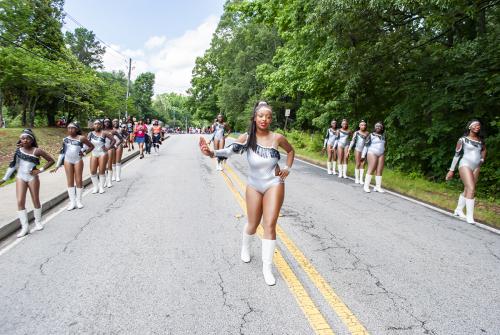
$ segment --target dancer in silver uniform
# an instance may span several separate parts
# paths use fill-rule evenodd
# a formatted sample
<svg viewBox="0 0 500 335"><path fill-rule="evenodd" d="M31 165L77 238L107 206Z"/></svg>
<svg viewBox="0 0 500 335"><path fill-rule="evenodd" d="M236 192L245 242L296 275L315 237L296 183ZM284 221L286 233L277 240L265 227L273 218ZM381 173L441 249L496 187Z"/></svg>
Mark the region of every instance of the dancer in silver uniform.
<svg viewBox="0 0 500 335"><path fill-rule="evenodd" d="M331 175L332 174L336 174L336 161L337 157L336 152L337 126L337 121L332 119L330 127L327 131L324 139L323 152L326 148L328 157L327 162L327 173Z"/></svg>
<svg viewBox="0 0 500 335"><path fill-rule="evenodd" d="M375 171L376 175L375 177L376 185L373 191L384 193L385 191L381 188L383 171L385 162L385 152L386 142L384 134L385 128L382 122L377 122L372 133L368 135L363 151L362 158L366 157L368 161L368 169L364 183L364 191L370 194L370 186L372 175Z"/></svg>
<svg viewBox="0 0 500 335"><path fill-rule="evenodd" d="M93 185L93 189L92 193L94 194L98 192L101 194L105 192L104 188L105 182L105 173L108 156L107 152L108 148L114 146L115 140L110 133L104 132L102 129L102 124L100 120L95 120L93 126L94 130L88 133L88 138L95 148L91 151L90 166L91 178ZM109 139L108 143L109 147L106 146L106 139ZM99 177L97 174L99 171Z"/></svg>
<svg viewBox="0 0 500 335"><path fill-rule="evenodd" d="M255 233L261 221L264 229L264 237L262 241L262 251L263 273L265 281L268 285L274 285L276 281L272 271L273 257L276 245L276 226L278 217L284 198L284 180L288 175L294 159L294 151L292 147L283 135L272 133L269 129L272 119L272 108L265 102L260 102L255 105L248 133L241 135L235 143L224 149L211 151L203 138L200 138L200 147L203 154L213 157L228 157L235 153L246 153L250 171L246 191L246 201L248 222L242 233L242 243L241 258L243 262L250 262L250 240ZM281 169L277 166L280 156L277 147L283 148L287 153L287 165Z"/></svg>
<svg viewBox="0 0 500 335"><path fill-rule="evenodd" d="M349 138L351 137L352 133L349 127L347 119L343 119L341 124L341 128L337 132L337 139L336 143L337 151L338 162L339 174L339 178L347 178L347 171L349 152Z"/></svg>
<svg viewBox="0 0 500 335"><path fill-rule="evenodd" d="M352 140L349 147L349 151L354 148L355 152L355 160L356 164L355 169L355 184L364 184L364 179L363 179L365 159L362 155L363 150L365 146L366 140L369 134L367 130L367 125L366 121L362 120L359 124L359 129L354 132Z"/></svg>
<svg viewBox="0 0 500 335"><path fill-rule="evenodd" d="M25 207L27 190L29 189L34 207L35 231L42 230L43 228L41 216L42 212L39 196L40 182L38 175L54 164L54 159L47 153L38 147L34 133L29 129L25 129L20 136L20 140L18 143L18 147L15 152L4 177L0 181L0 185L9 179L17 169L16 188L17 205L18 209L17 213L21 224L21 230L17 237L24 237L29 231L28 215ZM39 169L36 168L40 163L40 157L43 157L47 162L45 166Z"/></svg>
<svg viewBox="0 0 500 335"><path fill-rule="evenodd" d="M231 132L221 113L217 116L217 120L212 126L214 147L214 151L215 150L223 149L225 145L225 139ZM215 169L222 171L223 169L223 161L226 159L223 157L217 157L217 168Z"/></svg>
<svg viewBox="0 0 500 335"><path fill-rule="evenodd" d="M76 207L80 209L83 208L82 200L83 182L83 172L84 164L82 158L86 153L93 150L94 146L87 138L83 136L79 126L76 122L72 122L67 125L68 136L63 141L58 161L55 168L50 172L55 173L63 165L64 165L67 181L67 189L69 197L69 202L67 208L68 211L72 210Z"/></svg>
<svg viewBox="0 0 500 335"><path fill-rule="evenodd" d="M477 120L472 120L468 122L466 130L463 137L458 140L456 147L455 155L446 177L446 181L452 179L457 165L460 173L460 177L464 185L464 192L460 194L457 206L454 212L455 215L465 219L469 223L475 223L473 215L475 203L475 190L480 171L480 167L486 157L486 149L484 141L480 134L481 128L481 123ZM466 209L466 214L463 213L464 206Z"/></svg>
<svg viewBox="0 0 500 335"><path fill-rule="evenodd" d="M115 178L116 160L116 152L117 148L121 147L123 140L120 134L118 127L118 120L115 119L113 124L110 119L104 119L104 133L111 136L115 141L114 145L111 144L109 137L106 137L106 144L108 156L106 172L105 171L106 179L106 187L112 187L112 182ZM114 126L116 122L116 130Z"/></svg>
<svg viewBox="0 0 500 335"><path fill-rule="evenodd" d="M112 177L112 181L121 182L121 164L123 153L124 148L126 145L127 134L126 130L126 126L124 123L120 128L119 119L115 119L112 121L114 133L113 137L114 137L116 142L115 145L116 151L115 149L115 154L112 160L112 168L113 172Z"/></svg>

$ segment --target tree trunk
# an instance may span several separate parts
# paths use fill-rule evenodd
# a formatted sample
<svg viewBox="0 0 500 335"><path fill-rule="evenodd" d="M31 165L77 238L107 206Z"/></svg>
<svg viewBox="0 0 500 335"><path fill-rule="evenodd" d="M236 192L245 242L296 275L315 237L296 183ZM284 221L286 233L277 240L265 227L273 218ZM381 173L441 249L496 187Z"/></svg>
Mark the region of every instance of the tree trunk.
<svg viewBox="0 0 500 335"><path fill-rule="evenodd" d="M29 97L26 91L23 93L22 106L22 126L25 127L26 127L27 123L27 111L29 107Z"/></svg>
<svg viewBox="0 0 500 335"><path fill-rule="evenodd" d="M4 126L3 109L3 93L0 89L0 128L3 128Z"/></svg>
<svg viewBox="0 0 500 335"><path fill-rule="evenodd" d="M30 108L29 123L31 128L32 128L36 125L34 125L35 119L35 112L37 103L39 99L39 95L35 95L37 96L31 98L30 101Z"/></svg>

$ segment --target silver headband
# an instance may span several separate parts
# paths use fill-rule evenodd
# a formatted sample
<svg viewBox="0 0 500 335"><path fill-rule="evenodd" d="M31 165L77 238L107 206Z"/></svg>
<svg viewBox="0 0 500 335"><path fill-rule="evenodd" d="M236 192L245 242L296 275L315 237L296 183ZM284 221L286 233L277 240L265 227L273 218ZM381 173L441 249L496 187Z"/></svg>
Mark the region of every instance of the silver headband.
<svg viewBox="0 0 500 335"><path fill-rule="evenodd" d="M475 121L473 122L469 125L469 129L471 129L474 125L479 124L481 123L479 121Z"/></svg>

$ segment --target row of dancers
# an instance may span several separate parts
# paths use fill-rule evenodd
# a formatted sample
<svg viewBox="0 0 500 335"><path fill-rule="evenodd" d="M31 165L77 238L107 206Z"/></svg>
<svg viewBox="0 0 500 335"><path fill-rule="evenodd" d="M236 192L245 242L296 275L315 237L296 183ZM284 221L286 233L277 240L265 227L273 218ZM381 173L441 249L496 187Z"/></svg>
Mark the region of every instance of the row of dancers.
<svg viewBox="0 0 500 335"><path fill-rule="evenodd" d="M67 136L63 139L57 163L49 153L39 147L34 132L30 129L24 129L20 135L16 150L3 179L0 180L0 186L17 172L16 179L17 215L21 224L21 230L17 236L22 237L29 233L28 214L26 208L26 196L29 189L34 207L34 227L32 231L38 231L43 229L41 204L39 195L40 185L39 175L54 165L56 166L49 172L56 173L60 167L64 167L66 177L69 202L66 208L69 211L83 208L82 196L83 190L83 173L84 165L83 158L86 154L90 154L90 170L92 185L92 194L104 194L106 188L111 188L114 181L121 182L122 161L123 151L127 144L126 140L129 135L125 124L120 124L118 120L103 119L94 121L92 130L85 137L78 123L74 122L69 123L67 127ZM39 168L41 158L45 159L46 163L43 167Z"/></svg>
<svg viewBox="0 0 500 335"><path fill-rule="evenodd" d="M354 148L355 158L355 183L364 185L364 191L370 193L370 185L373 173L375 173L375 184L374 191L384 193L382 186L382 177L385 161L386 142L385 135L385 128L382 122L376 122L374 129L371 133L367 131L367 123L363 119L359 124L359 128L354 133L349 129L349 125L347 119L343 119L339 129L336 120L332 120L329 128L326 133L324 140L323 151L327 149L327 173L330 175L337 175L336 166L338 163L338 178L347 178L347 170L350 153ZM366 175L363 180L365 161L368 160L368 169Z"/></svg>

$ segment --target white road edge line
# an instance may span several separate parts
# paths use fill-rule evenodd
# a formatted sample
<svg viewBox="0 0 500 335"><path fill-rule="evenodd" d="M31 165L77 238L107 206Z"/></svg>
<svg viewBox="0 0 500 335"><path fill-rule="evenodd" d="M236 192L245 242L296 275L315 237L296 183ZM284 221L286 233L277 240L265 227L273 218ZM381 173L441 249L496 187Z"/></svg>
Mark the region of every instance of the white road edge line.
<svg viewBox="0 0 500 335"><path fill-rule="evenodd" d="M413 203L421 205L432 210L436 211L440 213L454 218L460 222L465 222L458 218L452 213L442 209L420 201L389 190L385 189L386 194L387 193L406 200ZM474 225L482 229L487 230L500 236L500 230L486 225L481 223L476 222ZM308 165L315 167L322 170L327 171L327 169L323 167L306 161L299 158L294 159L297 160ZM355 180L352 177L343 178L341 179L346 179Z"/></svg>
<svg viewBox="0 0 500 335"><path fill-rule="evenodd" d="M20 243L26 238L30 235L32 234L30 230L30 233L25 236L21 238L18 238L0 250L0 256L1 256L14 247ZM45 226L48 222L52 220L57 216L66 210L66 207L63 206L62 208L51 214L42 221L42 224ZM121 168L123 169L127 168L130 164L137 160L139 156L137 156L128 162ZM86 197L87 195L91 193L91 189L89 189L82 194L82 197Z"/></svg>

